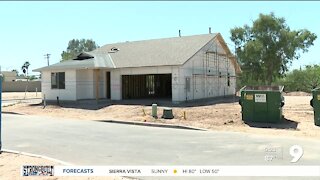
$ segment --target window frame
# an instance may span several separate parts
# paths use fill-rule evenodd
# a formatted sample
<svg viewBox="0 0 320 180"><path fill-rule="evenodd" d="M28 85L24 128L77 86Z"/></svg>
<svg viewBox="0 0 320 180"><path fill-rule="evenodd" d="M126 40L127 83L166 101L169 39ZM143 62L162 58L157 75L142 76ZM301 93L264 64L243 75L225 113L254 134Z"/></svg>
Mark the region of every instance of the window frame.
<svg viewBox="0 0 320 180"><path fill-rule="evenodd" d="M65 86L65 72L51 72L51 76L50 74L51 80L51 89L66 89ZM61 81L63 82L60 82Z"/></svg>

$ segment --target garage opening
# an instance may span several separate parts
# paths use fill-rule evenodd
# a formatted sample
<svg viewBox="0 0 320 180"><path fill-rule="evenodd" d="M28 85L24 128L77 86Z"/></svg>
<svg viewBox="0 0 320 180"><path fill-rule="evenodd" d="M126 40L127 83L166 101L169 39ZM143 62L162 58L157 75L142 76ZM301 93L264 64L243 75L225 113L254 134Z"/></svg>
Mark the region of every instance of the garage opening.
<svg viewBox="0 0 320 180"><path fill-rule="evenodd" d="M147 75L122 75L122 98L125 99L133 99L154 98L161 98L165 99L170 98L171 100L172 95L172 91L171 74L149 74Z"/></svg>

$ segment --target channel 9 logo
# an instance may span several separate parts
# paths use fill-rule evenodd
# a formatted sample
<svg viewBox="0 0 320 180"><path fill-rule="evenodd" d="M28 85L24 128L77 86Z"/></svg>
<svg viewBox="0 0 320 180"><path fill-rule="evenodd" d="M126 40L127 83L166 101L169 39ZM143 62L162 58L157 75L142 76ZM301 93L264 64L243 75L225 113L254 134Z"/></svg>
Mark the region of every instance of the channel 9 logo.
<svg viewBox="0 0 320 180"><path fill-rule="evenodd" d="M22 176L53 176L54 174L54 166L34 166L24 165L26 166L22 166Z"/></svg>

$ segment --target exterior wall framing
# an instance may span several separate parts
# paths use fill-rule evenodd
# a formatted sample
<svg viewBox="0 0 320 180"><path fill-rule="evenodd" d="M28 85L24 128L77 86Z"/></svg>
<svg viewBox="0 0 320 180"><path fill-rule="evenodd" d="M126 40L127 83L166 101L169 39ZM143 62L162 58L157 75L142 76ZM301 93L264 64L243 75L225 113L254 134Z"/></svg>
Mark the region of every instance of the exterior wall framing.
<svg viewBox="0 0 320 180"><path fill-rule="evenodd" d="M213 39L197 53L182 66L178 68L179 85L179 89L177 93L180 96L174 100L179 101L184 101L216 97L226 96L235 94L236 81L236 77L235 68L232 63L230 58L226 54L223 48L220 44L218 40ZM188 89L185 83L190 80L191 88Z"/></svg>

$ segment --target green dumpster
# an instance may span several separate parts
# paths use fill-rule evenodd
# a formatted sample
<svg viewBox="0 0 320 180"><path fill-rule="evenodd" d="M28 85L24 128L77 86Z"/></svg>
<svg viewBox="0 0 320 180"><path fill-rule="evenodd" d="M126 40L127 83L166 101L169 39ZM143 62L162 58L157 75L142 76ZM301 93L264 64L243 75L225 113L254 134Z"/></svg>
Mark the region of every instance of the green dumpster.
<svg viewBox="0 0 320 180"><path fill-rule="evenodd" d="M276 123L281 122L283 117L282 114L282 108L284 104L284 98L282 94L284 86L245 86L240 90L241 96L239 103L241 105L242 115L242 120L245 122L257 122L272 123Z"/></svg>
<svg viewBox="0 0 320 180"><path fill-rule="evenodd" d="M314 123L316 126L320 126L320 88L317 88L312 90L312 96L313 96L310 102L310 104L313 108L314 112Z"/></svg>

